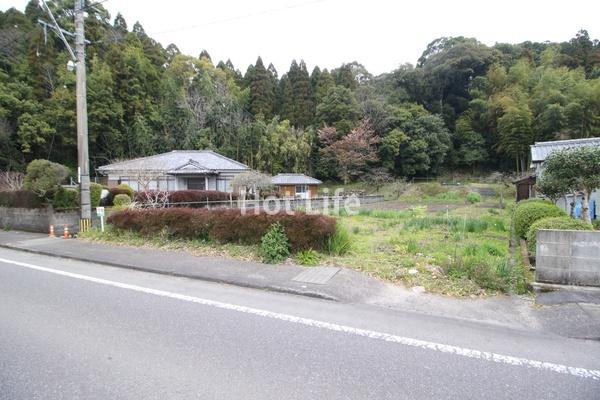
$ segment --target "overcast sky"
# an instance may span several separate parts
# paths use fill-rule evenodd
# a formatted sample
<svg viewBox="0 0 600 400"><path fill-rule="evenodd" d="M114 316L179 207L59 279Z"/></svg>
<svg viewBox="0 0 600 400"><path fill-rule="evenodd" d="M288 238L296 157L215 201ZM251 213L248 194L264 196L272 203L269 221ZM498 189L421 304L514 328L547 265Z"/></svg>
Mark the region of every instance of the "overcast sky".
<svg viewBox="0 0 600 400"><path fill-rule="evenodd" d="M587 29L592 38L600 38L600 1L508 0L492 2L465 0L440 1L424 0L401 1L383 0L223 0L214 1L182 0L158 1L142 0L108 0L103 3L113 17L120 11L126 19L130 30L136 20L140 21L148 34L165 45L175 43L183 53L198 56L203 48L209 52L214 62L230 58L236 67L243 72L260 55L266 64L273 62L280 75L288 69L292 59L304 59L310 69L317 65L331 69L345 62L358 61L374 74L390 71L405 62L415 63L429 42L441 36L461 36L475 37L489 46L497 42L519 43L526 40L537 41L564 41L570 39L579 29ZM4 10L13 6L23 10L27 0L0 0L0 8Z"/></svg>

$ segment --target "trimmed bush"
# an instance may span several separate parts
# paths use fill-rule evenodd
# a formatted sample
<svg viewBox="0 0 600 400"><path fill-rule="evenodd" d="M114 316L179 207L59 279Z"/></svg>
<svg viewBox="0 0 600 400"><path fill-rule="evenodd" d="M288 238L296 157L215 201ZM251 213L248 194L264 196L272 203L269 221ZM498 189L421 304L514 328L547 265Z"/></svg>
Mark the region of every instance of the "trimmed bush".
<svg viewBox="0 0 600 400"><path fill-rule="evenodd" d="M574 219L568 216L563 216L561 217L552 217L539 219L532 224L528 231L526 236L527 240L527 245L530 255L535 256L536 250L536 234L539 229L549 229L572 230L592 230L593 226L587 223L582 220Z"/></svg>
<svg viewBox="0 0 600 400"><path fill-rule="evenodd" d="M514 215L514 221L515 231L518 236L522 238L525 238L529 229L534 222L543 218L552 217L557 217L566 216L565 212L555 205L544 202L535 201L517 205Z"/></svg>
<svg viewBox="0 0 600 400"><path fill-rule="evenodd" d="M39 197L46 198L65 180L68 175L68 169L63 165L46 160L38 159L30 162L27 167L24 183L24 189L31 191L37 194Z"/></svg>
<svg viewBox="0 0 600 400"><path fill-rule="evenodd" d="M328 238L333 235L336 230L336 222L333 218L321 215L313 215L297 212L292 215L281 213L273 215L262 213L255 214L251 213L243 214L239 209L217 209L164 208L160 209L147 209L125 210L114 213L108 218L108 222L112 224L118 229L135 231L145 235L156 235L166 230L168 235L179 238L212 240L223 243L257 244L274 223L278 222L283 226L293 252L312 248L319 250L324 249Z"/></svg>
<svg viewBox="0 0 600 400"><path fill-rule="evenodd" d="M99 206L100 205L100 201L102 190L103 190L103 186L97 183L92 182L91 184L90 182L90 193L91 207L94 208Z"/></svg>
<svg viewBox="0 0 600 400"><path fill-rule="evenodd" d="M286 259L290 254L289 249L290 247L289 242L282 225L278 222L273 224L261 239L260 252L264 262L272 264L278 263Z"/></svg>
<svg viewBox="0 0 600 400"><path fill-rule="evenodd" d="M469 192L466 196L466 201L471 204L473 204L481 201L481 196L479 193L475 192Z"/></svg>
<svg viewBox="0 0 600 400"><path fill-rule="evenodd" d="M121 193L123 193L127 194L130 198L132 200L134 199L135 191L128 185L123 183L118 185L115 187L123 192Z"/></svg>
<svg viewBox="0 0 600 400"><path fill-rule="evenodd" d="M205 206L206 201L230 201L230 195L233 200L237 199L236 195L226 192L211 190L182 190L169 193L169 199L170 205L177 206L177 203L200 203L198 204L190 204L188 205L182 204L179 206L196 208Z"/></svg>
<svg viewBox="0 0 600 400"><path fill-rule="evenodd" d="M122 194L127 195L132 201L134 198L134 193L132 189L127 185L121 184L123 185L116 186L118 187L108 188L109 192L105 200L105 205L108 206L113 206L114 204L114 199L117 195ZM128 187L120 187L122 186L126 186Z"/></svg>
<svg viewBox="0 0 600 400"><path fill-rule="evenodd" d="M52 202L53 207L58 209L62 209L79 208L79 194L78 190L70 188L64 188L61 186L55 191Z"/></svg>
<svg viewBox="0 0 600 400"><path fill-rule="evenodd" d="M116 207L124 207L130 204L131 204L131 200L129 196L126 194L118 194L114 197L113 204Z"/></svg>
<svg viewBox="0 0 600 400"><path fill-rule="evenodd" d="M0 206L4 207L23 208L38 208L42 207L42 200L34 193L30 191L24 190L19 190L15 191L5 192L0 192Z"/></svg>

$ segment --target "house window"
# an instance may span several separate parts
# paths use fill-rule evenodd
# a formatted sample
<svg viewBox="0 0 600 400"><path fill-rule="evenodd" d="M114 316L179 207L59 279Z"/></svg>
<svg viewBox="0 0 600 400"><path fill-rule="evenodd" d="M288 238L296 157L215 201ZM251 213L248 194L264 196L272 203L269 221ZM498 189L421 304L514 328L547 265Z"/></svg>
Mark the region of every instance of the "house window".
<svg viewBox="0 0 600 400"><path fill-rule="evenodd" d="M188 178L187 181L187 186L188 190L205 190L206 188L205 183L206 185L206 180L203 176L202 178Z"/></svg>
<svg viewBox="0 0 600 400"><path fill-rule="evenodd" d="M296 185L296 189L295 190L297 195L305 195L307 194L309 190L308 185Z"/></svg>
<svg viewBox="0 0 600 400"><path fill-rule="evenodd" d="M216 190L224 192L232 192L231 183L232 179L230 178L217 178L216 182L217 188L216 186Z"/></svg>

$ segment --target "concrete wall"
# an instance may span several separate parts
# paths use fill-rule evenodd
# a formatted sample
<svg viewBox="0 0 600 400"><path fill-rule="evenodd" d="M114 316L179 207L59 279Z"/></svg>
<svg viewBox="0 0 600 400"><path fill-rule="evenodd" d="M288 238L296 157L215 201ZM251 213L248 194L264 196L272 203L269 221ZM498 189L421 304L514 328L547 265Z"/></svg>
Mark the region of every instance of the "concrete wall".
<svg viewBox="0 0 600 400"><path fill-rule="evenodd" d="M54 225L57 235L62 234L64 225L68 226L70 232L75 233L79 232L79 210L60 211L56 211L49 207L37 209L17 208L0 207L0 228L9 227L11 229L47 233L50 225ZM99 226L99 220L94 211L92 221L92 226Z"/></svg>
<svg viewBox="0 0 600 400"><path fill-rule="evenodd" d="M537 282L572 285L591 286L600 286L600 231L538 230L537 235L536 264L535 278Z"/></svg>

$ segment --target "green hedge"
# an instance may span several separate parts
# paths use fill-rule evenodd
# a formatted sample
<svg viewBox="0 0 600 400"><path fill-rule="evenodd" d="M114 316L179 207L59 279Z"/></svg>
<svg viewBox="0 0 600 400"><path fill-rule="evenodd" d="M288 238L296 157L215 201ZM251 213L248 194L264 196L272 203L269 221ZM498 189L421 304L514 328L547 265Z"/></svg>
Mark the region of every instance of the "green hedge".
<svg viewBox="0 0 600 400"><path fill-rule="evenodd" d="M98 207L100 204L101 195L103 188L103 186L97 183L90 183L90 193L91 207L94 208Z"/></svg>
<svg viewBox="0 0 600 400"><path fill-rule="evenodd" d="M550 229L573 230L593 230L593 226L583 221L566 216L561 217L551 217L539 219L532 224L527 233L527 244L529 252L531 255L535 256L536 248L536 234L539 229Z"/></svg>
<svg viewBox="0 0 600 400"><path fill-rule="evenodd" d="M544 201L531 201L527 202L519 203L516 208L514 215L514 221L515 231L518 236L522 238L525 238L529 229L534 222L543 218L566 216L565 212L555 205Z"/></svg>
<svg viewBox="0 0 600 400"><path fill-rule="evenodd" d="M53 198L52 204L54 208L60 209L75 208L79 207L79 194L78 190L69 188L63 188L61 185L55 192Z"/></svg>
<svg viewBox="0 0 600 400"><path fill-rule="evenodd" d="M325 248L329 239L336 231L336 219L327 216L307 214L300 212L290 215L283 213L271 215L263 212L256 214L250 212L243 214L239 209L202 209L180 208L163 208L161 209L129 209L113 213L109 217L107 221L118 229L135 231L148 236L162 234L166 232L171 236L177 238L210 240L222 243L259 244L262 238L269 230L273 224L279 223L283 226L285 233L289 240L291 250L295 251L311 249L320 250Z"/></svg>

